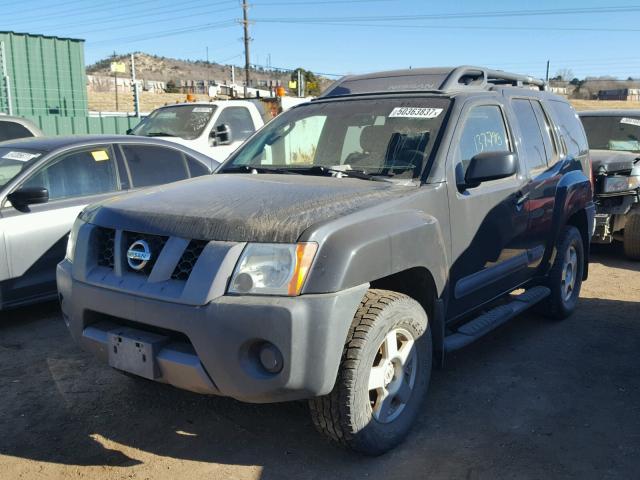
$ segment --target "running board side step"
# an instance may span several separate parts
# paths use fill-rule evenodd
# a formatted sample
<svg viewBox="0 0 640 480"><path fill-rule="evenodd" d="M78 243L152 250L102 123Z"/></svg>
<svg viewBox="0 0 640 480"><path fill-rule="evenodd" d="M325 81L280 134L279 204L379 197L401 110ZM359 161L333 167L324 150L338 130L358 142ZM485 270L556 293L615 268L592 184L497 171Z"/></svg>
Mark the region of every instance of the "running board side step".
<svg viewBox="0 0 640 480"><path fill-rule="evenodd" d="M460 327L453 333L445 337L444 342L444 349L446 354L464 347L482 337L544 299L551 294L549 287L538 286L529 289L525 292L517 296L513 296L511 301L505 305L501 305L490 310Z"/></svg>

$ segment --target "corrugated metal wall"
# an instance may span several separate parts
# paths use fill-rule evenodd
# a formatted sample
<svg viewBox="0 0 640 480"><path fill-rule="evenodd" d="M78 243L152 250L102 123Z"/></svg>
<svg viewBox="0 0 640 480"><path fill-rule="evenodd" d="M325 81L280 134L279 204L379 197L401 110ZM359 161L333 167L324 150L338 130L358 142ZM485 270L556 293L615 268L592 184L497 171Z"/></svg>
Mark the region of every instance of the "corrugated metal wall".
<svg viewBox="0 0 640 480"><path fill-rule="evenodd" d="M96 134L121 134L138 123L139 119L132 117L88 117L88 109L83 40L10 32L0 32L0 42L4 47L6 72L0 72L0 112L10 113L9 102L11 102L12 114L30 119L47 135ZM8 76L10 89L8 93L2 75Z"/></svg>
<svg viewBox="0 0 640 480"><path fill-rule="evenodd" d="M82 40L24 34L11 32L0 32L0 42L4 43L5 62L11 90L11 101L14 115L36 115L40 116L51 115L67 117L87 116L87 106L86 78L84 60L84 41ZM6 106L7 100L3 99L0 105Z"/></svg>
<svg viewBox="0 0 640 480"><path fill-rule="evenodd" d="M22 115L26 118L30 120L42 130L47 135L64 135L87 134L123 134L138 123L141 119L134 117L118 117L114 116L96 117L81 116L67 117L56 115L46 115L42 116L34 115Z"/></svg>

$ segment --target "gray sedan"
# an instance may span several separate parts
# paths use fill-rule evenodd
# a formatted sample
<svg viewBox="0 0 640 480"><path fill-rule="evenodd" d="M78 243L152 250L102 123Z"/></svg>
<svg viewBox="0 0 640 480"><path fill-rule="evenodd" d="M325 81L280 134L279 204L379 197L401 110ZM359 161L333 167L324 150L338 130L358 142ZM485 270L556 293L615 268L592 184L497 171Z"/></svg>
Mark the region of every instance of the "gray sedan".
<svg viewBox="0 0 640 480"><path fill-rule="evenodd" d="M218 162L187 147L157 139L141 137L92 135L88 136L31 138L0 143L0 310L56 297L55 266L64 256L69 231L78 213L87 205L130 190L158 185L212 173L218 167Z"/></svg>

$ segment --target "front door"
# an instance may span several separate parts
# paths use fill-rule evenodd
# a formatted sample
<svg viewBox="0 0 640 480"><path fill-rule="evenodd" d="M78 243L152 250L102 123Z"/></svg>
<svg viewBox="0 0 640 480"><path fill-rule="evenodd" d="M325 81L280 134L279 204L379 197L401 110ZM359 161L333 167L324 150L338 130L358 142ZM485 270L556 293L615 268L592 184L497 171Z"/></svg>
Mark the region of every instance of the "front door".
<svg viewBox="0 0 640 480"><path fill-rule="evenodd" d="M507 178L485 182L475 187L464 186L464 175L471 159L479 153L495 151L515 151L512 132L507 124L504 106L498 103L471 102L464 106L447 161L452 244L452 266L450 274L450 302L448 308L449 319L459 316L477 306L511 290L524 280L528 262L525 241L528 220L527 197L522 193L527 181L521 166L515 175Z"/></svg>
<svg viewBox="0 0 640 480"><path fill-rule="evenodd" d="M44 296L55 293L55 266L64 258L67 236L75 219L85 205L105 198L118 189L115 161L111 147L98 147L94 146L62 154L52 159L31 175L18 187L46 187L49 192L49 203L31 206L27 212L19 211L6 201L0 210L0 223L5 239L5 246L0 254L6 257L7 273L0 280L0 301L5 305Z"/></svg>

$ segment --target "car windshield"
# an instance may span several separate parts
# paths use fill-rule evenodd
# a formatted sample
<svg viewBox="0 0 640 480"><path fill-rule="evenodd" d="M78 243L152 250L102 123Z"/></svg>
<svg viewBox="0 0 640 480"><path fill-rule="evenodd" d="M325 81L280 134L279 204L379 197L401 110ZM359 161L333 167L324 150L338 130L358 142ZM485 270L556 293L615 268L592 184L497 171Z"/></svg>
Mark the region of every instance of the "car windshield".
<svg viewBox="0 0 640 480"><path fill-rule="evenodd" d="M409 179L420 176L432 149L450 103L449 99L400 97L399 98L347 100L328 102L310 103L286 112L268 124L223 165L221 172L254 171L258 173L272 170L281 173L324 174L341 170L347 172L351 170L363 172L369 176L379 176Z"/></svg>
<svg viewBox="0 0 640 480"><path fill-rule="evenodd" d="M640 117L636 116L580 116L587 135L589 147L593 149L640 152Z"/></svg>
<svg viewBox="0 0 640 480"><path fill-rule="evenodd" d="M29 149L6 147L0 147L0 190L14 178L40 159L46 152Z"/></svg>
<svg viewBox="0 0 640 480"><path fill-rule="evenodd" d="M191 140L200 136L213 114L216 107L213 105L202 105L195 104L191 105L179 105L161 108L154 111L131 130L130 134L142 136L162 136L179 137L187 140Z"/></svg>

